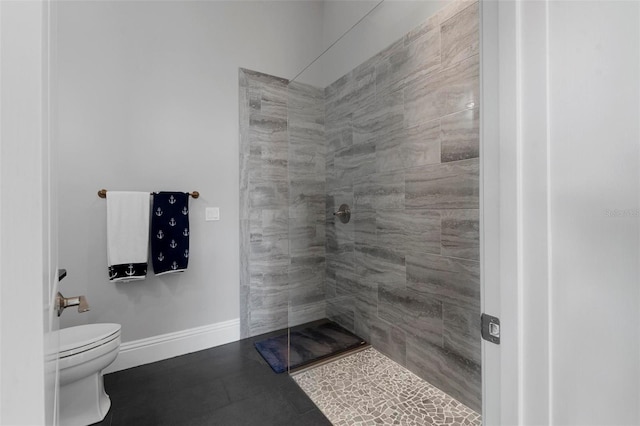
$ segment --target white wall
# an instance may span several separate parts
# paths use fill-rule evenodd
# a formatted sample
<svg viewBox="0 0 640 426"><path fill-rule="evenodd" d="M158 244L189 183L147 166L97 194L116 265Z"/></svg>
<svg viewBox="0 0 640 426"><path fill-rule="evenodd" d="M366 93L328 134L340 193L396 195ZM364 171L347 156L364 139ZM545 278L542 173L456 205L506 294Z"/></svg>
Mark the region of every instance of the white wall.
<svg viewBox="0 0 640 426"><path fill-rule="evenodd" d="M376 7L377 2L328 2L324 7L323 38L326 47L339 38L350 28L347 23L352 25L365 14L372 10L364 19L303 73L296 80L319 87L325 87L344 75L397 40L405 34L419 25L448 3L457 0L386 0Z"/></svg>
<svg viewBox="0 0 640 426"><path fill-rule="evenodd" d="M383 0L361 0L357 1L349 0L327 0L323 1L322 32L323 47L326 49L343 35L357 22Z"/></svg>
<svg viewBox="0 0 640 426"><path fill-rule="evenodd" d="M550 142L551 296L552 417L555 424L591 425L612 424L640 424L640 243L640 4L636 2L582 1L578 2L551 2L549 6L549 110Z"/></svg>
<svg viewBox="0 0 640 426"><path fill-rule="evenodd" d="M58 323L51 320L52 302L50 295L55 291L56 275L55 225L49 222L50 199L48 118L47 99L48 93L47 66L47 2L0 2L0 216L0 425L42 425L55 423L55 388L57 356L47 358L47 354L57 353L55 334L50 332Z"/></svg>
<svg viewBox="0 0 640 426"><path fill-rule="evenodd" d="M62 316L62 326L100 322L122 323L124 342L233 319L239 317L238 124L238 67L244 67L290 79L321 51L321 2L118 2L58 2L58 88L60 204L60 265L68 269L68 277L60 284L64 296L86 294L92 311L82 314L68 308ZM201 198L191 201L191 254L188 272L176 276L149 277L143 282L113 284L107 281L105 225L106 203L95 194L101 188L113 190L199 190ZM220 206L220 222L204 222L205 206Z"/></svg>

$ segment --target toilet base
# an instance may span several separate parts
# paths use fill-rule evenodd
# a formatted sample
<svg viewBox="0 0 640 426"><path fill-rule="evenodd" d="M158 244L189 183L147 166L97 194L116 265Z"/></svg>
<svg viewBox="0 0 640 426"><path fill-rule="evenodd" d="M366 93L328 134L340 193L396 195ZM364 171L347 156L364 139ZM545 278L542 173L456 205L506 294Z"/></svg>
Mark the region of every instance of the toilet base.
<svg viewBox="0 0 640 426"><path fill-rule="evenodd" d="M106 416L111 405L111 401L104 389L102 372L100 371L87 377L60 387L60 409L59 424L62 426L85 426L102 421Z"/></svg>

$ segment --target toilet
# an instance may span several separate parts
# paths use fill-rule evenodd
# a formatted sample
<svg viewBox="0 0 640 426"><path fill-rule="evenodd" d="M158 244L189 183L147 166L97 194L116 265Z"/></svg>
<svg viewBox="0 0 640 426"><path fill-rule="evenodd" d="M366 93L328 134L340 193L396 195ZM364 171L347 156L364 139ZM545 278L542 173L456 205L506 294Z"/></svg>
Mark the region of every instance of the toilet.
<svg viewBox="0 0 640 426"><path fill-rule="evenodd" d="M60 390L60 407L59 420L61 426L85 426L102 421L110 408L111 402L104 389L102 371L116 359L119 351L121 340L121 325L109 323L82 325L58 330L60 347L59 358Z"/></svg>

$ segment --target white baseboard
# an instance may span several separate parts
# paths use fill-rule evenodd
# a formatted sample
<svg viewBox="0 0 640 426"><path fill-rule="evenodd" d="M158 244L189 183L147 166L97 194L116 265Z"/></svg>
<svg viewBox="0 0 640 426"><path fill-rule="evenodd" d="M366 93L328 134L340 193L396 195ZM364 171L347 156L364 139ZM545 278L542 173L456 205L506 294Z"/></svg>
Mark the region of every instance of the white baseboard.
<svg viewBox="0 0 640 426"><path fill-rule="evenodd" d="M119 354L115 361L104 370L104 374L122 370L186 354L240 340L240 319L234 319L213 324L128 342L122 343Z"/></svg>

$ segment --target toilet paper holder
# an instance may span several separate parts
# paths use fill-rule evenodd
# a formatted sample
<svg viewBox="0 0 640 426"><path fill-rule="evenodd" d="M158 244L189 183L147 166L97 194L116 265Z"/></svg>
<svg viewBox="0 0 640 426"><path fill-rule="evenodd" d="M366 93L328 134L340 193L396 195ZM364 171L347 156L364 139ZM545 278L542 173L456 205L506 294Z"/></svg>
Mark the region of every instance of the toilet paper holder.
<svg viewBox="0 0 640 426"><path fill-rule="evenodd" d="M60 316L65 308L73 306L78 306L78 312L82 313L90 310L88 303L84 295L72 297L65 298L59 291L56 297L56 301L57 315Z"/></svg>

